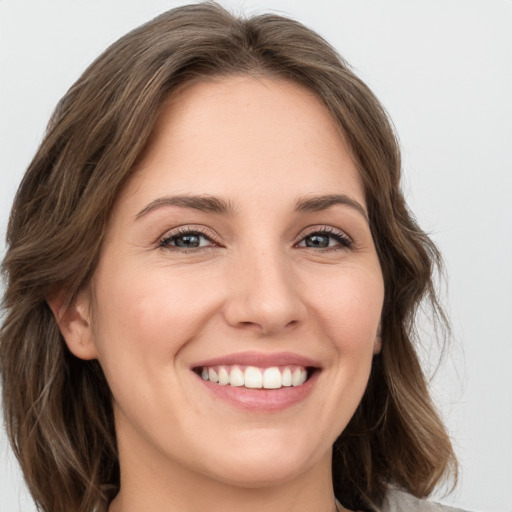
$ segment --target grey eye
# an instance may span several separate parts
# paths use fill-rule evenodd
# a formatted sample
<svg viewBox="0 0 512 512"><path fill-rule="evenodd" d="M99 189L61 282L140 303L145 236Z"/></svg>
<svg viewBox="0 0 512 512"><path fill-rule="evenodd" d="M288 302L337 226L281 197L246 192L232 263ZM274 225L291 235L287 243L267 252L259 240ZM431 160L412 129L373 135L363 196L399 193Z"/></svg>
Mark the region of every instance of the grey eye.
<svg viewBox="0 0 512 512"><path fill-rule="evenodd" d="M298 245L300 247L304 247L317 249L342 248L350 248L352 245L352 241L346 235L341 232L319 231L308 234L302 239Z"/></svg>
<svg viewBox="0 0 512 512"><path fill-rule="evenodd" d="M191 232L186 232L174 234L162 240L159 245L163 247L185 249L193 249L207 247L213 245L211 240L205 235L199 232L189 231Z"/></svg>
<svg viewBox="0 0 512 512"><path fill-rule="evenodd" d="M313 234L308 236L304 239L306 247L319 248L324 248L329 247L330 243L330 236L325 234Z"/></svg>
<svg viewBox="0 0 512 512"><path fill-rule="evenodd" d="M201 238L205 238L201 235L197 234L189 234L185 235L178 236L173 238L174 244L176 247L193 248L200 247L201 243Z"/></svg>

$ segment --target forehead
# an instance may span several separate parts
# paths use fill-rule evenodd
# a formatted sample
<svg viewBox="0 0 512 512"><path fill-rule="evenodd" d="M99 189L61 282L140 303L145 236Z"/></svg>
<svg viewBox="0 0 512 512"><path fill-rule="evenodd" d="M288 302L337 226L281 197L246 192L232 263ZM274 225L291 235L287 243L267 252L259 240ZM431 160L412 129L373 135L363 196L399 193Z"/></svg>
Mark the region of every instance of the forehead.
<svg viewBox="0 0 512 512"><path fill-rule="evenodd" d="M354 159L335 120L318 97L306 88L293 82L278 78L243 76L230 76L188 85L170 97L164 105L145 154L137 169L130 188L149 201L157 188L166 193L192 194L199 193L224 197L266 189L269 197L278 192L296 197L312 194L350 193L364 204L364 192Z"/></svg>

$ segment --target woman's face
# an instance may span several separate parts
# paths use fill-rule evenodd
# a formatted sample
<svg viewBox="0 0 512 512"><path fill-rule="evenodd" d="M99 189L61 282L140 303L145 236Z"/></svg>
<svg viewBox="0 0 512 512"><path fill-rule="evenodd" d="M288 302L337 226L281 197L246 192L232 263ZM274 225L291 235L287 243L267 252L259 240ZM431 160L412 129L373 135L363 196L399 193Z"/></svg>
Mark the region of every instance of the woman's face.
<svg viewBox="0 0 512 512"><path fill-rule="evenodd" d="M367 220L364 189L348 148L325 107L310 91L284 80L236 76L190 85L166 103L146 155L118 201L90 289L79 297L86 327L80 344L91 347L88 357L98 357L112 391L121 463L156 473L176 467L232 484L255 485L289 480L306 472L330 467L332 444L351 418L365 390L374 353L379 349L378 331L383 299L383 278Z"/></svg>

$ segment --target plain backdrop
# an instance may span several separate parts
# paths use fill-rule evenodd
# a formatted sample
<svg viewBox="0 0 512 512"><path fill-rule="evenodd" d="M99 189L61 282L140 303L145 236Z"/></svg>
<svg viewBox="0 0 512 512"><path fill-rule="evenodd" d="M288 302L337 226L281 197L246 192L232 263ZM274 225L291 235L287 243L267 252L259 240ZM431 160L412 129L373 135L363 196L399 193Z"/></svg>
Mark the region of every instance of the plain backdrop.
<svg viewBox="0 0 512 512"><path fill-rule="evenodd" d="M437 345L431 342L432 332L425 326L423 356L432 378L432 392L451 432L462 469L458 488L442 501L478 512L512 512L512 99L512 0L285 0L235 1L219 2L237 12L250 13L272 11L295 17L325 36L353 66L386 106L399 132L404 156L404 190L420 223L440 246L446 260L447 274L445 297L453 324L453 341L441 367L436 368ZM0 220L1 252L10 205L19 182L40 141L53 107L82 71L107 46L129 30L169 8L185 3L167 0L0 0ZM23 481L2 429L0 436L0 512L33 512L35 508L25 490Z"/></svg>

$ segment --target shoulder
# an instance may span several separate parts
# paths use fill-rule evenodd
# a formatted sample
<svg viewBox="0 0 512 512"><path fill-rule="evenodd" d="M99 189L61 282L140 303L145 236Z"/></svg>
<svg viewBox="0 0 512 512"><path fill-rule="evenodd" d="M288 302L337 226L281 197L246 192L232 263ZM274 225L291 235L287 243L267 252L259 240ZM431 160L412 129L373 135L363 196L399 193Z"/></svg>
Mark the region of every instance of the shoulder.
<svg viewBox="0 0 512 512"><path fill-rule="evenodd" d="M447 506L439 504L432 501L420 499L401 491L393 489L390 489L387 494L384 503L380 512L465 512L461 509Z"/></svg>

